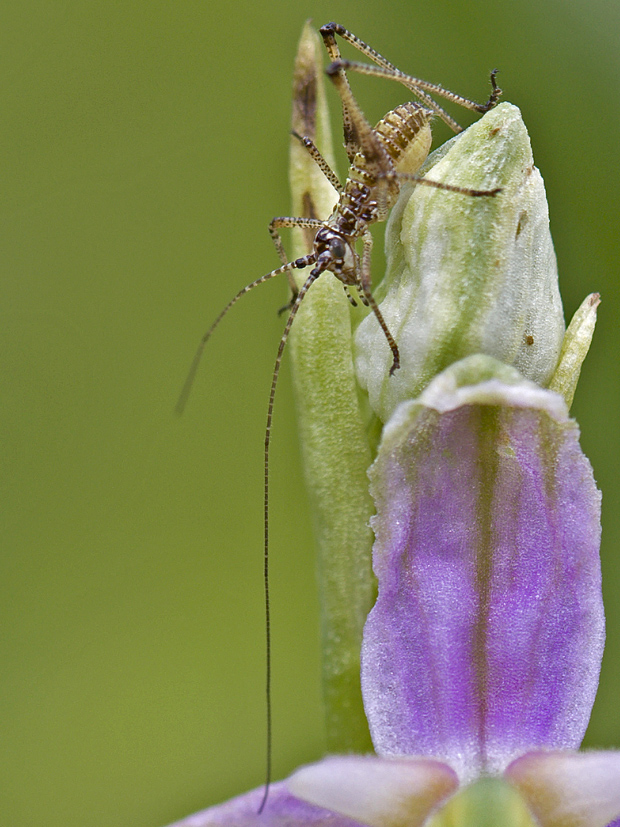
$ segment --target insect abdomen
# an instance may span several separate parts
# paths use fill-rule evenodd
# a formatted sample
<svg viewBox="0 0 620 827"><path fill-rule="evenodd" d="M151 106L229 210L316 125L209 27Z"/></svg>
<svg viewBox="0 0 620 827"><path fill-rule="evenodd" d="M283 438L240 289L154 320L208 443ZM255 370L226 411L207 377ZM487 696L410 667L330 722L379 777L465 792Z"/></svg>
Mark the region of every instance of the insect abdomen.
<svg viewBox="0 0 620 827"><path fill-rule="evenodd" d="M433 113L414 102L409 102L396 107L377 123L375 130L392 160L395 168L399 172L414 173L422 166L429 152L432 140L430 121Z"/></svg>

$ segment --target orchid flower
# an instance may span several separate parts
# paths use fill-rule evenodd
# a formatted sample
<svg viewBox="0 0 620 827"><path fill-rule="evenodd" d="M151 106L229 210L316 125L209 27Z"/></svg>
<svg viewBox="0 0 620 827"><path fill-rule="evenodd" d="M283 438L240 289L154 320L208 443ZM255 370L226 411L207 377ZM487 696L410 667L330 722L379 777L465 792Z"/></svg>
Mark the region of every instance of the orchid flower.
<svg viewBox="0 0 620 827"><path fill-rule="evenodd" d="M430 158L433 179L476 188L502 187L502 195L486 202L422 187L403 193L388 226L388 274L380 289L382 314L400 345L402 368L389 377L390 353L372 316L367 317L353 334L350 313L331 294L328 278L316 283L300 312L294 345L302 438L321 545L326 650L324 676L330 750L343 752L302 768L272 787L261 814L262 788L179 821L175 827L356 827L492 827L603 827L620 817L620 752L579 752L596 692L604 643L600 563L600 495L568 411L594 327L598 296L588 296L565 332L544 189L518 109L503 103ZM304 48L313 55L314 42L306 37ZM318 203L321 184L309 189ZM321 324L334 333L321 340ZM369 402L358 402L364 388Z"/></svg>

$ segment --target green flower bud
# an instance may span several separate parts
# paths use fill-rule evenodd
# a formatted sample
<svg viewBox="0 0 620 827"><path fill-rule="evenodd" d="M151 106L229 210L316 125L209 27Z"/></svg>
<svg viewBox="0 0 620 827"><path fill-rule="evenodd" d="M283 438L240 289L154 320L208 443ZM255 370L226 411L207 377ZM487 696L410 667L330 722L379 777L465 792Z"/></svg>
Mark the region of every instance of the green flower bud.
<svg viewBox="0 0 620 827"><path fill-rule="evenodd" d="M358 327L356 363L359 382L368 391L371 407L385 423L400 400L416 397L432 378L454 362L474 353L483 353L517 368L523 376L547 387L559 360L564 332L563 311L558 287L556 259L549 230L548 212L543 181L534 165L529 137L518 108L504 102L432 155L422 173L432 180L468 188L488 190L503 188L497 196L474 197L419 185L405 190L390 219L387 235L388 271L381 291L385 296L380 309L400 349L402 368L392 377L388 376L391 356L375 319L371 315Z"/></svg>

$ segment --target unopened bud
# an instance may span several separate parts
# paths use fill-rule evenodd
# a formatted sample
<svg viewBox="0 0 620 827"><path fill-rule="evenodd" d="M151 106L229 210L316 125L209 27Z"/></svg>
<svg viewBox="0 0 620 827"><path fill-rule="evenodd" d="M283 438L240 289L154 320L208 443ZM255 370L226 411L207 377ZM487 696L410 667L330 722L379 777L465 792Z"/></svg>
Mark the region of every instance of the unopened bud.
<svg viewBox="0 0 620 827"><path fill-rule="evenodd" d="M385 423L400 400L417 397L431 379L455 361L480 352L517 368L523 376L546 388L552 378L559 359L564 333L564 321L543 181L533 162L529 137L518 108L504 102L432 155L422 172L433 181L476 190L502 189L499 194L475 197L420 185L402 195L391 217L387 234L388 271L384 283L377 292L386 296L379 307L399 347L402 367L390 378L391 353L372 314L362 322L357 333L356 367L360 384L368 390L371 407Z"/></svg>

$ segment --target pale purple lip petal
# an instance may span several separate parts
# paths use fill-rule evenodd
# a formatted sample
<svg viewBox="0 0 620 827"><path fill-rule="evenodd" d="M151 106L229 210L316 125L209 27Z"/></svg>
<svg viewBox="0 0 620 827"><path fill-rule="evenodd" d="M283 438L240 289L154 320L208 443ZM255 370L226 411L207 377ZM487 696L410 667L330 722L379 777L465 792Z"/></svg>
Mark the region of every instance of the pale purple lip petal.
<svg viewBox="0 0 620 827"><path fill-rule="evenodd" d="M508 767L506 775L522 795L542 827L605 827L611 820L620 818L620 752L550 753L532 753L519 758Z"/></svg>
<svg viewBox="0 0 620 827"><path fill-rule="evenodd" d="M372 756L331 756L320 762L298 769L286 782L288 788L298 796L328 809L357 819L370 827L420 827L431 813L450 795L458 789L459 781L455 772L446 764L428 759L389 759Z"/></svg>
<svg viewBox="0 0 620 827"><path fill-rule="evenodd" d="M286 789L284 781L271 785L268 801L262 814L257 815L263 796L264 788L258 788L221 804L196 813L167 827L364 827L358 823L344 816L332 813L294 797Z"/></svg>
<svg viewBox="0 0 620 827"><path fill-rule="evenodd" d="M451 386L442 373L416 403L403 403L389 424L371 476L376 503L374 565L379 581L379 597L365 627L362 674L365 705L377 753L385 755L426 755L448 761L466 780L482 772L501 772L514 757L534 748L575 749L583 737L596 690L605 633L600 584L600 499L589 464L578 444L578 430L558 396L522 380L503 383L495 379L467 388Z"/></svg>

